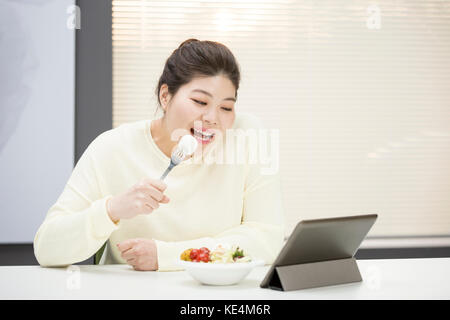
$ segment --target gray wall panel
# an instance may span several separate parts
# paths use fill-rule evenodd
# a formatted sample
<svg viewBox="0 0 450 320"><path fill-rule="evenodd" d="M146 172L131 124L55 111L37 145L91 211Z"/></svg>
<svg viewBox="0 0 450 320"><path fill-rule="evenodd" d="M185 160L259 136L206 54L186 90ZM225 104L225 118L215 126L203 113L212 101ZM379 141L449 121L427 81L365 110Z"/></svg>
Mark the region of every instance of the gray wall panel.
<svg viewBox="0 0 450 320"><path fill-rule="evenodd" d="M50 207L61 193L73 167L74 159L74 92L75 60L75 31L66 26L71 14L67 13L68 8L74 5L74 0L40 0L32 1L18 0L14 1L0 0L0 198L0 243L28 243L33 241L36 232Z"/></svg>

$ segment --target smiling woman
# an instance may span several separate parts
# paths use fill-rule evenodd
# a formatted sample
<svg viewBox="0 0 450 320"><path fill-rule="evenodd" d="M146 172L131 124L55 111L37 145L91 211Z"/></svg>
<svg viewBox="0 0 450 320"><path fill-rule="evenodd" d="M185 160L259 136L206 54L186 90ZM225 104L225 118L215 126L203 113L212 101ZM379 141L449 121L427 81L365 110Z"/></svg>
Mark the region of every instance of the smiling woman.
<svg viewBox="0 0 450 320"><path fill-rule="evenodd" d="M231 128L235 118L235 105L240 78L239 66L233 54L227 47L220 43L211 41L200 41L196 39L188 39L182 43L169 57L166 61L162 74L159 79L155 94L158 98L159 107L163 109L164 115L161 119L156 120L152 127L153 136L159 148L169 157L177 142L169 133L181 128L185 129L197 138L198 142L204 146L210 144L214 139L215 133L219 132L223 135L227 129ZM209 148L200 148L198 152L200 152Z"/></svg>
<svg viewBox="0 0 450 320"><path fill-rule="evenodd" d="M194 78L187 83L176 90L176 94L170 94L167 83L161 86L159 96L164 113L163 117L155 120L152 124L152 133L155 141L159 148L169 157L178 140L173 134L183 129L192 134L205 148L199 148L197 152L205 151L207 145L214 141L214 136L218 133L223 136L226 130L231 128L235 120L234 101L229 101L228 95L234 92L235 88L232 82L224 75L215 75L217 76L199 77ZM200 87L205 89L195 89Z"/></svg>
<svg viewBox="0 0 450 320"><path fill-rule="evenodd" d="M207 153L229 129L263 129L263 124L253 115L235 112L235 105L240 76L237 62L229 49L217 42L189 39L181 44L167 60L157 87L159 105L165 113L160 119L138 121L125 124L101 134L91 143L77 164L62 194L51 208L35 236L34 245L37 261L44 266L66 265L84 260L95 253L106 243L100 264L127 263L137 270L182 270L176 262L183 251L192 247L215 247L219 244L230 244L245 248L250 257L272 263L282 245L284 236L284 218L279 175L275 173L263 175L259 163L200 164L186 160L173 169L164 182L157 179L170 162L171 152L183 134L191 134L201 143L195 153ZM248 159L250 146L247 142L244 158Z"/></svg>

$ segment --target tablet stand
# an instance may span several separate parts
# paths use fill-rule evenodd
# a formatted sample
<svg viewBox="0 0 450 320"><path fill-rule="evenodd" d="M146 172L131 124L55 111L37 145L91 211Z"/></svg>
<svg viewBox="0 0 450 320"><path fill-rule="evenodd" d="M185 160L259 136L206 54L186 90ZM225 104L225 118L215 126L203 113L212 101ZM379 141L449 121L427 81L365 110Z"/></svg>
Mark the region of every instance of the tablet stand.
<svg viewBox="0 0 450 320"><path fill-rule="evenodd" d="M269 288L283 291L287 291L318 287L334 285L362 281L361 275L358 268L355 257L341 259L324 261L282 266L276 266L269 281Z"/></svg>

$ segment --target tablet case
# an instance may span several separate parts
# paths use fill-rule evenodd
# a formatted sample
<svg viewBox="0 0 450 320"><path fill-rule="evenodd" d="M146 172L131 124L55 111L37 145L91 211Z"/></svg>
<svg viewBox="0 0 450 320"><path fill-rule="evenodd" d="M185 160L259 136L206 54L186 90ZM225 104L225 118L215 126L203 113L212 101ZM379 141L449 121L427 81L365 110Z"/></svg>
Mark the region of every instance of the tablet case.
<svg viewBox="0 0 450 320"><path fill-rule="evenodd" d="M376 214L363 215L301 221L299 222L260 285L263 288L285 291L296 290L363 281L354 255L377 218Z"/></svg>

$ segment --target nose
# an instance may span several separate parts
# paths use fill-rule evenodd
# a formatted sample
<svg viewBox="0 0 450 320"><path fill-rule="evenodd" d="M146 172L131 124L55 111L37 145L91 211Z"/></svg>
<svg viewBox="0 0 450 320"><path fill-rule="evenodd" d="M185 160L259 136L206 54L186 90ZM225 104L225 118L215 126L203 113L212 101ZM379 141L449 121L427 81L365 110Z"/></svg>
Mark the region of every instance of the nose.
<svg viewBox="0 0 450 320"><path fill-rule="evenodd" d="M216 108L212 107L208 108L207 109L203 115L203 121L207 123L212 126L213 126L217 125L216 114Z"/></svg>

